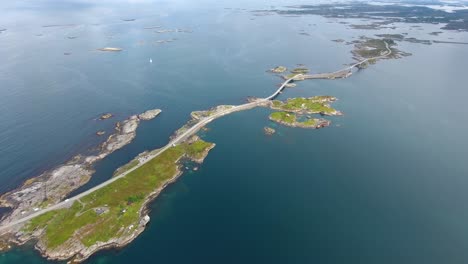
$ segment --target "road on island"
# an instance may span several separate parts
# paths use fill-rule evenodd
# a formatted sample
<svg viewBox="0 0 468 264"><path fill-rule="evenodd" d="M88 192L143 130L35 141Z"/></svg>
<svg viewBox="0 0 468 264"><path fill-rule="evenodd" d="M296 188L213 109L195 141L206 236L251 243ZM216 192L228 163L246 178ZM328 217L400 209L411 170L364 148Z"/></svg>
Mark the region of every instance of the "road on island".
<svg viewBox="0 0 468 264"><path fill-rule="evenodd" d="M48 212L70 206L74 202L90 194L95 191L104 187L110 184L134 171L161 154L165 151L183 141L197 132L203 127L214 120L228 114L253 108L265 104L269 101L277 97L284 89L297 75L284 81L280 87L271 95L265 98L255 100L255 101L240 105L235 106L216 113L203 119L172 140L166 145L158 150L136 166L88 190L66 200L33 213L24 217L0 226L0 235L8 232L10 228L16 225L32 219ZM350 71L355 67L373 59L377 60L389 56L392 52L387 42L385 43L388 52L377 57L370 58L366 59L340 70L329 74L331 76L344 71Z"/></svg>

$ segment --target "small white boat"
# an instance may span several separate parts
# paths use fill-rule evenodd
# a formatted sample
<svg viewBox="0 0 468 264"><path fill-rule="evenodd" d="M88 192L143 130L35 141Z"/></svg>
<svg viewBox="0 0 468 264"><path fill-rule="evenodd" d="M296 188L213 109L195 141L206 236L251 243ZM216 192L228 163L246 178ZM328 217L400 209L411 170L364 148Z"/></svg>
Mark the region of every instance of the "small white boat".
<svg viewBox="0 0 468 264"><path fill-rule="evenodd" d="M150 57L149 61L151 64L153 62L151 58Z"/></svg>

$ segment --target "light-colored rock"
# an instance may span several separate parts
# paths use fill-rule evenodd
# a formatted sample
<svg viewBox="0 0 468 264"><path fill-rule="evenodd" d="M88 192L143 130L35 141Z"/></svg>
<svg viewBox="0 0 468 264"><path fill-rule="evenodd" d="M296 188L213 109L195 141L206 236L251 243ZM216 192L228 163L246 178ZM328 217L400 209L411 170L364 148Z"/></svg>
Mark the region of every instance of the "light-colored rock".
<svg viewBox="0 0 468 264"><path fill-rule="evenodd" d="M108 113L101 115L100 120L103 120L108 119L114 116L112 115L114 114Z"/></svg>
<svg viewBox="0 0 468 264"><path fill-rule="evenodd" d="M154 110L149 110L137 116L141 120L149 120L153 119L161 113L161 110L159 109L152 109Z"/></svg>
<svg viewBox="0 0 468 264"><path fill-rule="evenodd" d="M264 133L267 135L273 135L276 131L275 129L268 127L264 127Z"/></svg>

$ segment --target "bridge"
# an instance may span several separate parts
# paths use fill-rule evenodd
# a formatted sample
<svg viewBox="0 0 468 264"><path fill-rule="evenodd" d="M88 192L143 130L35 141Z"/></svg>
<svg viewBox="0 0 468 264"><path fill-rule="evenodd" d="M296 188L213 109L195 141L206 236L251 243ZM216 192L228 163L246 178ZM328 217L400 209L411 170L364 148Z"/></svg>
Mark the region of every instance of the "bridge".
<svg viewBox="0 0 468 264"><path fill-rule="evenodd" d="M287 84L294 80L295 76L293 77L288 79L282 83L282 84L273 94L268 97L264 98L264 100L273 100L275 98L283 91Z"/></svg>
<svg viewBox="0 0 468 264"><path fill-rule="evenodd" d="M255 101L233 107L213 114L201 120L183 133L174 138L166 145L158 150L138 165L102 183L92 188L66 200L50 206L16 220L11 221L0 226L0 235L2 235L9 232L9 229L18 224L23 223L48 212L59 209L71 206L73 202L90 194L95 191L108 185L136 170L151 160L160 155L165 151L174 146L182 142L199 131L200 129L216 119L228 114L253 108L262 105L264 105L275 98L285 89L286 85L298 77L307 77L307 75L298 74L286 80L285 80L279 88L271 95L265 98L255 100ZM326 79L334 78L336 76L342 76L344 71L348 76L352 69L370 60L383 58L389 56L392 52L387 43L385 42L386 47L388 51L380 56L363 60L350 66L335 72L320 74L321 78Z"/></svg>

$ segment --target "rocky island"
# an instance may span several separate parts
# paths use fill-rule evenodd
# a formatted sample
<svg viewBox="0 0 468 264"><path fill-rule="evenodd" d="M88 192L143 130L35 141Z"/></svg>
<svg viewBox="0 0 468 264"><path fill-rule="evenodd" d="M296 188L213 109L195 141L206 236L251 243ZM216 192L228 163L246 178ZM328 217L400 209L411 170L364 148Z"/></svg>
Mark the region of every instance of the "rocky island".
<svg viewBox="0 0 468 264"><path fill-rule="evenodd" d="M149 110L143 113L138 115L138 118L141 120L149 120L153 119L161 113L161 110L159 109L152 109L154 110Z"/></svg>
<svg viewBox="0 0 468 264"><path fill-rule="evenodd" d="M269 70L269 71L273 73L282 73L288 70L287 69L287 68L283 66L278 66L276 67Z"/></svg>
<svg viewBox="0 0 468 264"><path fill-rule="evenodd" d="M104 113L106 114L102 114L99 119L102 120L108 119L113 117L113 114L109 113Z"/></svg>
<svg viewBox="0 0 468 264"><path fill-rule="evenodd" d="M301 97L288 99L284 102L277 100L272 101L270 105L269 105L271 109L284 111L293 113L304 114L316 114L332 116L342 115L342 113L333 108L328 104L337 100L334 96L314 96L314 97L306 98Z"/></svg>
<svg viewBox="0 0 468 264"><path fill-rule="evenodd" d="M286 126L306 128L322 128L330 125L331 121L321 118L314 118L310 116L316 114L331 116L339 116L343 113L329 106L329 103L336 101L337 99L331 96L315 96L308 98L292 98L288 99L284 102L277 100L272 101L269 106L272 109L281 111L272 113L269 117L270 120Z"/></svg>
<svg viewBox="0 0 468 264"><path fill-rule="evenodd" d="M384 57L387 59L396 59L411 55L411 54L399 50L395 48L396 44L393 38L383 38L381 39L362 36L360 39L354 42L354 48L352 52L354 59L359 61L367 59L379 57L385 54L390 50L390 54Z"/></svg>
<svg viewBox="0 0 468 264"><path fill-rule="evenodd" d="M273 135L276 131L276 130L270 127L264 127L264 133L267 135Z"/></svg>

